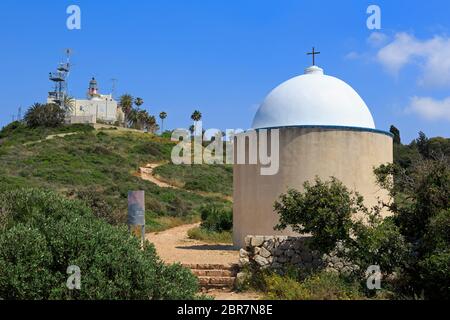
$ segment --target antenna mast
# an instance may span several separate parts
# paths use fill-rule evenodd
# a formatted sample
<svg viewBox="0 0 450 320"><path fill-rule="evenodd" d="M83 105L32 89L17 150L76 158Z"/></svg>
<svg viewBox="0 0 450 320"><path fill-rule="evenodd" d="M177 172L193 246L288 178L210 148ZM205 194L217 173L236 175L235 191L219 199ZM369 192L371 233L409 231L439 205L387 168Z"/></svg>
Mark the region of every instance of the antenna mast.
<svg viewBox="0 0 450 320"><path fill-rule="evenodd" d="M70 63L70 57L72 53L72 49L65 49L66 57L66 62L60 63L57 68L55 72L49 72L49 78L54 84L55 90L49 93L48 100L64 108L64 101L67 96L67 92L68 84L67 80L70 73L71 64Z"/></svg>
<svg viewBox="0 0 450 320"><path fill-rule="evenodd" d="M111 79L112 83L112 87L111 94L113 99L115 99L117 85L118 79L113 78Z"/></svg>

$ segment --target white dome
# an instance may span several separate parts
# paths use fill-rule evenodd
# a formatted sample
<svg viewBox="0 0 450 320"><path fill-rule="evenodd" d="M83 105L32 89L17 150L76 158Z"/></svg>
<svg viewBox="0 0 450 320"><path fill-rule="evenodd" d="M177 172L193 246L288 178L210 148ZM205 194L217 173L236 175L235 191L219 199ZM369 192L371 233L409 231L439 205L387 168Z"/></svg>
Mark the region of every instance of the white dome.
<svg viewBox="0 0 450 320"><path fill-rule="evenodd" d="M314 66L307 69L304 75L295 77L283 83L272 91L267 97L257 112L253 122L253 129L268 128L290 126L336 126L353 127L375 129L374 120L366 104L354 89L344 82L334 77L325 75L321 68Z"/></svg>

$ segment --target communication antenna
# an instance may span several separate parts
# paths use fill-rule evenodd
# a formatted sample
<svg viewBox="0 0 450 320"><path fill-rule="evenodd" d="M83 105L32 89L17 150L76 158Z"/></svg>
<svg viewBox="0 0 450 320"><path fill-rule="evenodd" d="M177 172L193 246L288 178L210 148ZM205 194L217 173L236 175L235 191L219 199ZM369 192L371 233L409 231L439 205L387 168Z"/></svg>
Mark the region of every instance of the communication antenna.
<svg viewBox="0 0 450 320"><path fill-rule="evenodd" d="M66 63L68 67L68 71L66 77L66 96L70 95L69 94L69 87L68 78L70 74L70 70L72 66L70 59L73 53L73 49L69 48L66 48L65 51L66 59Z"/></svg>
<svg viewBox="0 0 450 320"><path fill-rule="evenodd" d="M114 100L115 98L117 85L118 79L112 78L111 80L112 84L112 88L111 93Z"/></svg>
<svg viewBox="0 0 450 320"><path fill-rule="evenodd" d="M66 62L59 63L55 73L50 71L49 78L54 84L55 90L49 93L48 100L52 101L52 102L64 107L64 101L67 96L67 79L69 75L71 67L70 61L70 57L72 53L72 49L65 49L66 57L67 55Z"/></svg>
<svg viewBox="0 0 450 320"><path fill-rule="evenodd" d="M65 52L67 59L67 63L70 63L70 58L73 53L73 49L69 48L67 48L66 47Z"/></svg>

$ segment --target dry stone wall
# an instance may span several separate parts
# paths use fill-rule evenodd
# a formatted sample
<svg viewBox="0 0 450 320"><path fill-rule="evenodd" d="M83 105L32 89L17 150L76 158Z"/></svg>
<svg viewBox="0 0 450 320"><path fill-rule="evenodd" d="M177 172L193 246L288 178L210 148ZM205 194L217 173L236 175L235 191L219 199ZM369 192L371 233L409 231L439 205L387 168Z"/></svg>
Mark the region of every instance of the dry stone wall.
<svg viewBox="0 0 450 320"><path fill-rule="evenodd" d="M277 271L282 271L291 266L304 269L310 269L323 268L330 271L345 273L350 273L355 267L339 258L334 254L321 256L318 252L310 250L308 246L309 237L266 236L247 236L245 239L245 247L240 250L240 264L243 266L250 265L254 268L261 269L271 269Z"/></svg>

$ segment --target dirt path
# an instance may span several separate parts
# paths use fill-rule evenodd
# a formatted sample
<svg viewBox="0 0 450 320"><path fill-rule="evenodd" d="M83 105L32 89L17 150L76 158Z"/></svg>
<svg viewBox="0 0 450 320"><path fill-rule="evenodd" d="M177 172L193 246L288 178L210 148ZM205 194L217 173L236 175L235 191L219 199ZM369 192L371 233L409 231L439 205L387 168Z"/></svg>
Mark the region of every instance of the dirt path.
<svg viewBox="0 0 450 320"><path fill-rule="evenodd" d="M197 224L184 225L160 232L150 233L146 235L146 239L155 245L158 254L164 262L169 263L194 264L211 264L230 265L238 263L239 257L239 253L232 245L226 244L208 244L197 240L189 239L187 234L188 230L199 226L198 222ZM213 297L218 300L256 300L261 299L261 295L257 293L247 292L233 292L221 290L210 290L206 294Z"/></svg>
<svg viewBox="0 0 450 320"><path fill-rule="evenodd" d="M23 144L25 146L29 146L35 144L41 143L44 141L51 140L57 138L62 138L68 136L79 134L81 132L73 132L69 133L65 133L49 135L44 139L35 141L28 142Z"/></svg>
<svg viewBox="0 0 450 320"><path fill-rule="evenodd" d="M139 176L144 180L149 181L153 183L162 188L169 188L181 190L181 189L186 192L193 193L201 196L210 197L218 197L228 201L232 202L233 200L231 196L227 196L222 194L205 192L189 190L183 189L178 186L169 183L161 180L156 176L154 174L154 170L159 167L166 163L151 163L143 167L139 168Z"/></svg>
<svg viewBox="0 0 450 320"><path fill-rule="evenodd" d="M238 263L239 257L239 252L229 244L210 244L197 240L189 239L187 233L189 229L200 226L197 222L196 224L185 225L173 228L165 231L146 234L146 238L155 245L159 255L164 262L170 263L174 263L178 262L184 264L215 264L230 265Z"/></svg>
<svg viewBox="0 0 450 320"><path fill-rule="evenodd" d="M158 167L163 165L163 163L150 163L152 164L148 164L144 167L141 167L140 170L141 178L144 180L150 181L151 182L162 188L168 188L179 189L178 187L169 184L156 178L153 173L154 169Z"/></svg>

